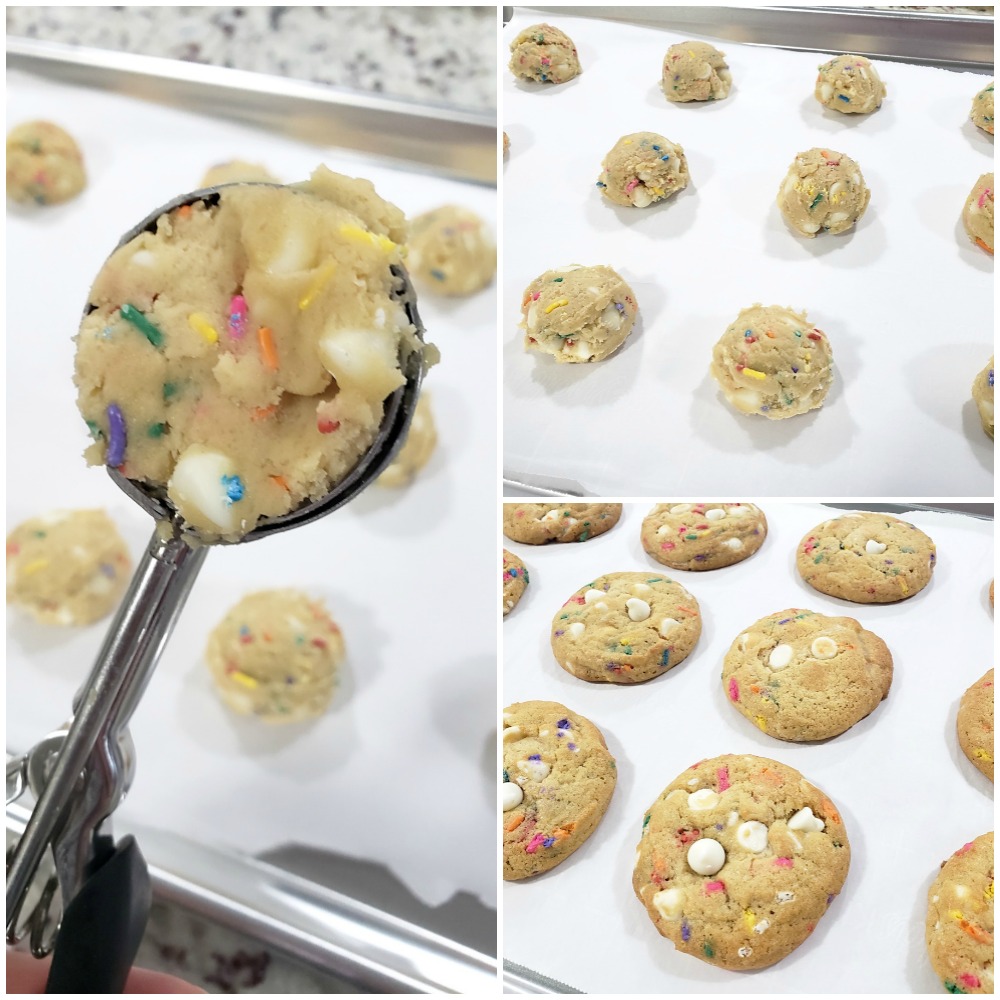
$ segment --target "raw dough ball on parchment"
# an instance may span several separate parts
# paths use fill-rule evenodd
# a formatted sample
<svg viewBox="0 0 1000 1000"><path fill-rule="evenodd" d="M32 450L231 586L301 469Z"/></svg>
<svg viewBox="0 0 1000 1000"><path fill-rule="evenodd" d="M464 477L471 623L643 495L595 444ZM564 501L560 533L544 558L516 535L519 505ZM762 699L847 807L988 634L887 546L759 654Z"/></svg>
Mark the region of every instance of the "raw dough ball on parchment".
<svg viewBox="0 0 1000 1000"><path fill-rule="evenodd" d="M557 361L574 363L600 361L612 354L628 338L637 314L637 304L629 285L609 266L571 266L545 272L528 286L523 297L521 328L525 330L525 348L553 355Z"/></svg>
<svg viewBox="0 0 1000 1000"><path fill-rule="evenodd" d="M664 58L662 76L663 93L670 102L712 101L723 99L728 95L731 85L731 77L724 54L708 43L695 41L686 41L670 46Z"/></svg>
<svg viewBox="0 0 1000 1000"><path fill-rule="evenodd" d="M571 39L559 29L546 24L538 24L525 29L515 38L510 47L512 54L509 68L516 77L532 82L565 83L580 74L581 68L576 49Z"/></svg>
<svg viewBox="0 0 1000 1000"><path fill-rule="evenodd" d="M209 637L205 657L218 693L227 706L239 715L255 715L267 722L295 722L321 715L330 703L344 656L344 644L341 633L322 604L295 590L268 590L248 595L235 605Z"/></svg>
<svg viewBox="0 0 1000 1000"><path fill-rule="evenodd" d="M872 63L864 56L854 55L840 55L820 66L815 89L815 96L820 103L829 109L846 114L861 114L871 112L879 108L886 94L886 88Z"/></svg>
<svg viewBox="0 0 1000 1000"><path fill-rule="evenodd" d="M973 101L969 119L978 127L993 136L994 133L994 85L992 81L989 85L978 93Z"/></svg>
<svg viewBox="0 0 1000 1000"><path fill-rule="evenodd" d="M689 178L686 160L682 147L655 133L642 132L623 136L608 153L602 162L602 172L596 184L603 195L616 204L643 208L669 197L687 186Z"/></svg>
<svg viewBox="0 0 1000 1000"><path fill-rule="evenodd" d="M73 198L82 191L87 181L81 152L75 140L59 126L45 121L33 121L16 126L7 136L7 196L16 202L42 205L62 203Z"/></svg>
<svg viewBox="0 0 1000 1000"><path fill-rule="evenodd" d="M234 160L212 165L201 179L199 187L204 188L214 187L225 184L244 182L257 182L280 183L277 177L271 174L264 166L239 160Z"/></svg>
<svg viewBox="0 0 1000 1000"><path fill-rule="evenodd" d="M858 165L852 158L836 151L814 148L796 156L778 193L777 203L787 224L800 235L812 238L821 230L837 234L852 228L862 217L870 200L870 194Z"/></svg>
<svg viewBox="0 0 1000 1000"><path fill-rule="evenodd" d="M403 487L412 482L416 475L427 463L435 450L437 442L436 429L428 393L424 391L419 398L405 441L391 463L377 479L379 485L385 487Z"/></svg>
<svg viewBox="0 0 1000 1000"><path fill-rule="evenodd" d="M805 314L784 307L755 305L741 312L715 345L711 370L729 402L744 414L758 413L770 419L781 419L821 407L832 381L832 355L826 335L809 324Z"/></svg>
<svg viewBox="0 0 1000 1000"><path fill-rule="evenodd" d="M962 218L967 234L980 248L991 254L994 252L994 176L992 172L980 177L973 188L964 206Z"/></svg>
<svg viewBox="0 0 1000 1000"><path fill-rule="evenodd" d="M470 295L489 285L496 271L497 253L495 243L484 220L470 210L455 205L447 205L414 218L406 265L412 277L422 289L446 296Z"/></svg>
<svg viewBox="0 0 1000 1000"><path fill-rule="evenodd" d="M101 510L58 511L31 519L18 526L7 538L7 602L22 606L44 624L85 625L96 621L108 614L116 607L128 583L131 567L128 549L108 515Z"/></svg>
<svg viewBox="0 0 1000 1000"><path fill-rule="evenodd" d="M972 387L972 397L977 407L984 431L992 438L994 437L994 360L992 356L988 364L977 376Z"/></svg>

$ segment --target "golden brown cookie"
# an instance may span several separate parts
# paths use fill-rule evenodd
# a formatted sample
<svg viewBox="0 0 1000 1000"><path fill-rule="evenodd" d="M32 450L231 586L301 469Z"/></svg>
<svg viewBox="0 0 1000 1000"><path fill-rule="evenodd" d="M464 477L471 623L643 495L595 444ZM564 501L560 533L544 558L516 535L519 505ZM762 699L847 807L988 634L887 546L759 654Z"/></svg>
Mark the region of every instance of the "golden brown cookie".
<svg viewBox="0 0 1000 1000"><path fill-rule="evenodd" d="M755 553L763 543L767 533L767 524L763 512L753 504L712 502L686 503L667 502L656 505L643 520L641 531L641 540L644 550L655 560L674 569L695 570L710 570L735 564Z"/></svg>
<svg viewBox="0 0 1000 1000"><path fill-rule="evenodd" d="M930 961L948 993L994 993L993 956L994 835L991 831L966 844L941 865L941 869L929 891L926 925L926 940Z"/></svg>
<svg viewBox="0 0 1000 1000"><path fill-rule="evenodd" d="M515 555L504 548L502 552L503 558L502 581L503 588L502 601L502 612L505 617L517 604L529 582L528 572L523 562Z"/></svg>
<svg viewBox="0 0 1000 1000"><path fill-rule="evenodd" d="M556 702L531 701L513 704L504 711L502 797L503 879L518 880L549 870L564 861L588 839L604 815L617 780L615 760L608 751L603 735L593 723Z"/></svg>
<svg viewBox="0 0 1000 1000"><path fill-rule="evenodd" d="M669 785L644 816L633 876L633 888L660 934L672 940L677 950L729 970L748 970L766 967L784 958L809 936L845 882L850 862L850 847L842 820L834 804L795 769L766 758L746 755L725 755L694 764Z"/></svg>
<svg viewBox="0 0 1000 1000"><path fill-rule="evenodd" d="M830 617L801 609L789 609L766 616L753 624L734 641L724 659L722 680L728 699L737 710L767 734L783 740L798 742L822 740L837 736L871 713L888 694L893 674L893 659L884 641L849 617Z"/></svg>
<svg viewBox="0 0 1000 1000"><path fill-rule="evenodd" d="M552 650L559 664L572 675L590 682L624 684L640 683L661 675L679 664L689 655L701 634L701 616L697 600L679 584L656 573L642 572L623 572L604 575L580 588L554 616L551 629Z"/></svg>
<svg viewBox="0 0 1000 1000"><path fill-rule="evenodd" d="M551 542L582 542L608 531L617 524L622 512L622 504L605 503L589 504L546 504L504 503L503 532L511 540L528 544L545 544Z"/></svg>
<svg viewBox="0 0 1000 1000"><path fill-rule="evenodd" d="M571 39L559 29L546 24L529 26L518 34L510 46L512 54L509 67L514 76L526 81L558 84L567 82L582 72L577 51Z"/></svg>
<svg viewBox="0 0 1000 1000"><path fill-rule="evenodd" d="M32 121L17 126L7 135L7 197L17 202L42 205L62 203L75 197L85 188L86 178L82 155L76 141L58 125L44 121Z"/></svg>
<svg viewBox="0 0 1000 1000"><path fill-rule="evenodd" d="M822 593L857 603L892 603L913 596L930 583L936 558L936 549L932 540L912 524L886 514L872 513L849 513L821 523L802 539L797 550L796 566L804 581Z"/></svg>
<svg viewBox="0 0 1000 1000"><path fill-rule="evenodd" d="M994 778L994 672L992 668L964 692L957 716L958 741L963 752L973 765L993 782Z"/></svg>

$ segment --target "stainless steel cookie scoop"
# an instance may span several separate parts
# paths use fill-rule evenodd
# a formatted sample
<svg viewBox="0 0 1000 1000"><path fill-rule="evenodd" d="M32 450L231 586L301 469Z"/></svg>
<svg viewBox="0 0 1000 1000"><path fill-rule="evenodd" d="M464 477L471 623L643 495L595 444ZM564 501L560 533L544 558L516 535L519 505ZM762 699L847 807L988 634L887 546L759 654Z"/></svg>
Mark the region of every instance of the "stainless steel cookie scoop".
<svg viewBox="0 0 1000 1000"><path fill-rule="evenodd" d="M132 783L133 758L127 727L212 544L238 544L219 541L204 544L168 501L165 492L131 480L109 467L111 479L156 520L155 529L87 679L74 699L72 723L50 735L23 757L8 764L8 803L29 784L37 799L24 833L9 859L6 884L8 941L19 939L18 917L47 847L52 849L64 915L55 948L48 992L61 983L76 983L75 992L121 992L145 925L149 894L142 884L145 867L131 837L115 846L108 820ZM264 520L238 541L247 542L314 521L349 502L379 475L402 443L414 412L424 369L423 353L401 349L399 363L406 381L385 400L382 423L371 446L352 469L326 495L279 517ZM157 209L120 239L116 251L144 231L154 231L161 215L196 202L215 205L228 185L183 195ZM391 264L392 296L403 308L422 342L423 332L410 279L404 268ZM86 943L102 926L119 928L100 952ZM42 943L32 951L46 953Z"/></svg>

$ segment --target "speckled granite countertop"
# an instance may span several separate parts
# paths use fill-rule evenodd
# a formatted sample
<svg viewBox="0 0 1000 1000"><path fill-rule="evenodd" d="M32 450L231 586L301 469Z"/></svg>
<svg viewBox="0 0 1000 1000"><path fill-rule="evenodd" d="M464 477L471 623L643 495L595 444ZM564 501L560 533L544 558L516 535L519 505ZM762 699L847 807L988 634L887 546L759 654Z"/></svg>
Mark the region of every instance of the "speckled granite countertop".
<svg viewBox="0 0 1000 1000"><path fill-rule="evenodd" d="M428 103L485 111L496 109L496 6L440 7L49 7L7 6L7 34L93 47L175 58L286 76Z"/></svg>

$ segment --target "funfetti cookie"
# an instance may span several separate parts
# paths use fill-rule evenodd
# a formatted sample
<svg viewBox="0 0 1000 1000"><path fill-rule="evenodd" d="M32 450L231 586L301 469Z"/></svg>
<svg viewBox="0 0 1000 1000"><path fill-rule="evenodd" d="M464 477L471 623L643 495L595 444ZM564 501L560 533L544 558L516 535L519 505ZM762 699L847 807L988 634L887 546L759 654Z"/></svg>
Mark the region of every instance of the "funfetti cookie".
<svg viewBox="0 0 1000 1000"><path fill-rule="evenodd" d="M711 502L687 503L666 502L656 505L642 522L641 539L644 550L655 560L674 569L693 570L710 570L734 564L747 558L760 548L767 534L767 524L763 512L753 504Z"/></svg>
<svg viewBox="0 0 1000 1000"><path fill-rule="evenodd" d="M529 544L545 544L551 542L582 542L608 531L617 524L622 512L622 503L568 504L527 504L505 503L503 514L503 533L513 541Z"/></svg>
<svg viewBox="0 0 1000 1000"><path fill-rule="evenodd" d="M994 780L994 672L992 668L964 692L957 716L958 741L963 752L973 765L992 781Z"/></svg>
<svg viewBox="0 0 1000 1000"><path fill-rule="evenodd" d="M504 548L502 554L503 558L502 577L503 592L502 599L502 612L505 616L516 606L529 582L528 572L523 562L515 555Z"/></svg>

